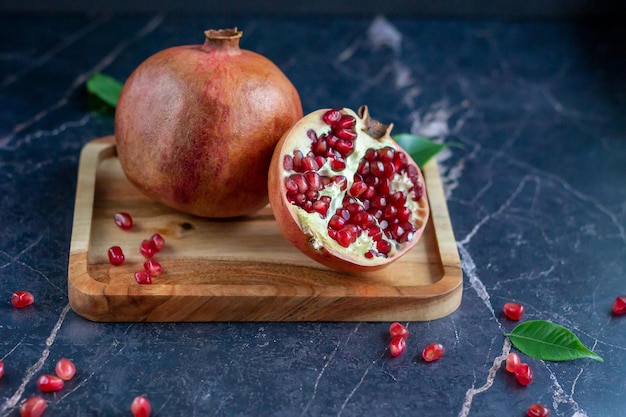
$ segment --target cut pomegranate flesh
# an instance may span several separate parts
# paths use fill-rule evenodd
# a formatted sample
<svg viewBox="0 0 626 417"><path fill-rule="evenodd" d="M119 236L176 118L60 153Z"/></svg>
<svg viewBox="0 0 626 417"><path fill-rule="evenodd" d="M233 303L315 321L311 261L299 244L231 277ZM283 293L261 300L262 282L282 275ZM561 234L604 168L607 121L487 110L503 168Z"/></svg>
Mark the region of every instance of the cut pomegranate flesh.
<svg viewBox="0 0 626 417"><path fill-rule="evenodd" d="M537 403L536 403L532 405L527 409L527 416L530 417L548 417L550 413L549 409L548 409L542 405Z"/></svg>
<svg viewBox="0 0 626 417"><path fill-rule="evenodd" d="M390 341L389 350L392 357L396 357L401 355L404 351L406 347L406 340L405 338L400 336L396 336Z"/></svg>
<svg viewBox="0 0 626 417"><path fill-rule="evenodd" d="M332 109L312 113L306 117L288 133L280 146L281 189L293 215L303 233L310 235L309 246L318 252L321 248L334 253L340 253L355 264L369 266L388 264L392 258L399 257L420 238L429 213L421 171L408 155L389 136L390 128L370 119L366 109L359 115L347 109Z"/></svg>
<svg viewBox="0 0 626 417"><path fill-rule="evenodd" d="M109 262L113 265L121 265L125 260L125 256L120 246L113 246L108 249L107 253L109 260Z"/></svg>
<svg viewBox="0 0 626 417"><path fill-rule="evenodd" d="M34 303L34 298L33 294L27 291L18 291L13 293L11 299L11 304L16 308L23 308L30 305Z"/></svg>
<svg viewBox="0 0 626 417"><path fill-rule="evenodd" d="M133 223L132 217L128 213L124 212L118 212L114 214L114 220L117 226L124 230L128 230L132 229Z"/></svg>
<svg viewBox="0 0 626 417"><path fill-rule="evenodd" d="M616 298L612 306L612 310L614 315L622 315L626 313L626 295L621 295L617 297Z"/></svg>
<svg viewBox="0 0 626 417"><path fill-rule="evenodd" d="M64 381L57 376L44 374L40 376L37 380L37 385L42 392L54 392L58 391L62 389L64 385Z"/></svg>
<svg viewBox="0 0 626 417"><path fill-rule="evenodd" d="M71 380L74 376L76 372L76 367L74 363L69 359L65 358L61 358L56 364L55 368L55 372L57 376L66 381Z"/></svg>
<svg viewBox="0 0 626 417"><path fill-rule="evenodd" d="M20 407L20 413L21 417L40 417L44 412L47 406L46 401L42 397L38 396L32 396L23 402Z"/></svg>
<svg viewBox="0 0 626 417"><path fill-rule="evenodd" d="M395 322L390 325L389 331L390 335L392 338L399 337L406 339L408 338L409 332L407 328L403 325L401 323Z"/></svg>
<svg viewBox="0 0 626 417"><path fill-rule="evenodd" d="M524 306L518 303L508 302L510 303L505 303L503 307L503 311L506 317L510 319L515 321L520 320L524 313Z"/></svg>
<svg viewBox="0 0 626 417"><path fill-rule="evenodd" d="M533 378L533 372L529 365L525 363L520 363L515 370L515 376L519 383L523 386L527 386L532 382Z"/></svg>
<svg viewBox="0 0 626 417"><path fill-rule="evenodd" d="M443 345L439 343L431 343L424 348L422 352L422 357L426 362L430 362L438 360L442 357L445 352Z"/></svg>
<svg viewBox="0 0 626 417"><path fill-rule="evenodd" d="M134 417L149 417L151 410L151 403L146 397L142 396L138 396L134 398L131 404L131 411Z"/></svg>

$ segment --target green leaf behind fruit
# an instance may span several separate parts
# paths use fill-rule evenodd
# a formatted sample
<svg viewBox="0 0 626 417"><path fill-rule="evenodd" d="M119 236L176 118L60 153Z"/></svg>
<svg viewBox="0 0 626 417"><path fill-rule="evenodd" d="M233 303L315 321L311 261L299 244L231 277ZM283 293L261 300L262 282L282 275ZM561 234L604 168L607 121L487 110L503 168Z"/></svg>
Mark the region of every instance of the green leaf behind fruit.
<svg viewBox="0 0 626 417"><path fill-rule="evenodd" d="M534 358L551 361L562 361L583 358L590 358L602 362L604 361L600 356L585 347L575 334L565 327L545 320L533 320L522 323L512 330L512 332L505 335L508 336L515 347L525 354Z"/></svg>
<svg viewBox="0 0 626 417"><path fill-rule="evenodd" d="M424 166L427 162L444 149L446 148L446 145L437 143L427 138L407 133L402 133L391 136L395 141L410 155L420 168Z"/></svg>
<svg viewBox="0 0 626 417"><path fill-rule="evenodd" d="M112 77L101 73L94 73L87 81L86 86L88 91L112 107L116 107L123 85L124 84Z"/></svg>

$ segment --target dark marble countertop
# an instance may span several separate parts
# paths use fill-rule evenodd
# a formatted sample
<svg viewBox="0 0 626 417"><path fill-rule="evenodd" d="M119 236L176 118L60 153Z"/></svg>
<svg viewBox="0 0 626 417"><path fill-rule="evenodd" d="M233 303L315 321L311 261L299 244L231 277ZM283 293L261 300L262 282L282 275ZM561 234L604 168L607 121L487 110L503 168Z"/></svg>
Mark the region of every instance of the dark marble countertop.
<svg viewBox="0 0 626 417"><path fill-rule="evenodd" d="M50 17L0 14L0 299L0 357L6 368L0 383L0 417L17 416L19 403L37 392L36 376L51 372L60 357L72 358L79 369L76 377L57 393L47 394L49 416L127 416L132 398L142 393L151 399L154 416L524 416L526 408L537 401L550 407L552 417L617 417L626 407L626 318L610 314L615 296L626 293L626 82L625 26L564 22L433 20L390 18L285 18L164 15ZM113 117L90 106L84 83L93 72L103 72L123 80L146 57L164 47L201 42L203 29L236 26L244 31L242 46L269 56L289 76L301 94L305 113L321 107L356 107L366 103L377 120L395 123L395 132L409 132L463 145L448 148L438 159L464 274L463 302L457 311L437 321L407 323L411 334L406 352L396 359L388 356L386 332L390 323L351 322L249 323L95 323L77 316L67 302L67 270L79 152L89 140L113 133ZM516 300L526 306L524 320L543 319L562 324L576 333L582 342L604 358L603 363L587 359L553 362L524 357L534 370L534 382L523 388L500 365L512 347L504 335L517 324L502 317L502 304ZM426 364L420 358L421 348L435 340L447 349L441 361ZM15 290L29 290L37 297L34 306L14 310L9 299Z"/></svg>

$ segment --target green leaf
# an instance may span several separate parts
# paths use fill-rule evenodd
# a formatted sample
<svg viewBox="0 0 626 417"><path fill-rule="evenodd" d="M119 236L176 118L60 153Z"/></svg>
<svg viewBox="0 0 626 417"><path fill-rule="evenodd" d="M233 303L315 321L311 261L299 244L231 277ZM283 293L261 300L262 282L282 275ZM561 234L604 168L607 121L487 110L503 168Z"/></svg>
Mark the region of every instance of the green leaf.
<svg viewBox="0 0 626 417"><path fill-rule="evenodd" d="M413 159L419 167L423 167L428 161L444 149L447 148L445 144L436 143L427 138L406 133L400 133L402 134L393 135L392 137Z"/></svg>
<svg viewBox="0 0 626 417"><path fill-rule="evenodd" d="M123 85L120 81L110 76L100 73L93 73L86 83L88 91L96 96L106 103L113 107L116 107Z"/></svg>
<svg viewBox="0 0 626 417"><path fill-rule="evenodd" d="M538 359L552 361L562 361L581 358L590 358L602 362L604 361L601 357L584 346L575 334L563 326L544 320L531 320L523 323L514 328L511 333L504 335L509 337L514 346L522 352L527 355Z"/></svg>

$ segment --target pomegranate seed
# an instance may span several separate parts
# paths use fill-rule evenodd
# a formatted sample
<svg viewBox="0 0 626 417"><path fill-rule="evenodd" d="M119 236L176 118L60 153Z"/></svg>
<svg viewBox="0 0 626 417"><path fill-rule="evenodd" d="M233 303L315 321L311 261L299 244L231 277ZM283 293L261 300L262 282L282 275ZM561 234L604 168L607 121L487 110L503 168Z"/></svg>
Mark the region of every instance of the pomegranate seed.
<svg viewBox="0 0 626 417"><path fill-rule="evenodd" d="M154 248L156 252L160 252L164 247L165 245L165 241L162 235L158 233L154 233L150 238L153 244Z"/></svg>
<svg viewBox="0 0 626 417"><path fill-rule="evenodd" d="M20 407L20 413L21 417L40 417L44 412L47 406L46 401L42 397L38 396L32 396L23 402Z"/></svg>
<svg viewBox="0 0 626 417"><path fill-rule="evenodd" d="M321 200L319 200L314 202L312 206L312 210L320 214L322 218L325 218L328 211L329 206L328 202Z"/></svg>
<svg viewBox="0 0 626 417"><path fill-rule="evenodd" d="M109 248L107 252L109 260L112 265L118 265L122 264L125 260L125 256L121 247L117 246L113 246Z"/></svg>
<svg viewBox="0 0 626 417"><path fill-rule="evenodd" d="M361 181L354 182L350 189L350 195L354 197L358 197L366 191L367 191L368 187L365 183Z"/></svg>
<svg viewBox="0 0 626 417"><path fill-rule="evenodd" d="M150 401L146 397L142 396L136 396L132 402L130 407L132 414L136 417L149 417L152 409Z"/></svg>
<svg viewBox="0 0 626 417"><path fill-rule="evenodd" d="M153 258L150 258L144 262L144 268L147 273L151 277L159 276L162 272L162 265Z"/></svg>
<svg viewBox="0 0 626 417"><path fill-rule="evenodd" d="M518 303L508 302L510 303L505 303L503 307L503 311L506 317L510 319L515 321L520 320L524 313L524 306Z"/></svg>
<svg viewBox="0 0 626 417"><path fill-rule="evenodd" d="M394 158L395 154L395 150L391 147L388 146L377 150L376 153L377 158L384 162L392 162Z"/></svg>
<svg viewBox="0 0 626 417"><path fill-rule="evenodd" d="M346 220L338 214L334 214L330 219L328 225L331 228L335 230L339 230L343 228L345 226Z"/></svg>
<svg viewBox="0 0 626 417"><path fill-rule="evenodd" d="M336 130L350 129L354 127L356 124L356 120L353 116L349 115L342 115L340 120L334 124L333 128Z"/></svg>
<svg viewBox="0 0 626 417"><path fill-rule="evenodd" d="M319 168L317 162L314 157L308 156L302 160L302 170L305 171L317 171Z"/></svg>
<svg viewBox="0 0 626 417"><path fill-rule="evenodd" d="M320 176L317 172L313 171L309 171L304 174L304 178L308 184L310 190L317 191L321 189L322 185L322 181Z"/></svg>
<svg viewBox="0 0 626 417"><path fill-rule="evenodd" d="M300 173L302 160L304 156L302 152L300 150L296 150L292 159L293 169L295 171Z"/></svg>
<svg viewBox="0 0 626 417"><path fill-rule="evenodd" d="M524 363L520 363L515 369L515 376L518 381L522 386L526 386L531 383L533 378L533 374L532 370L528 364Z"/></svg>
<svg viewBox="0 0 626 417"><path fill-rule="evenodd" d="M612 307L612 311L614 315L622 315L626 313L626 295L621 295L617 297L616 298Z"/></svg>
<svg viewBox="0 0 626 417"><path fill-rule="evenodd" d="M44 374L40 376L37 380L37 385L42 392L54 392L58 391L62 389L64 385L64 381L57 376Z"/></svg>
<svg viewBox="0 0 626 417"><path fill-rule="evenodd" d="M342 115L340 111L336 109L333 109L329 110L323 114L322 119L326 124L331 125L332 125L340 121L342 117Z"/></svg>
<svg viewBox="0 0 626 417"><path fill-rule="evenodd" d="M406 341L405 337L397 336L393 338L392 339L389 346L389 350L392 357L396 357L402 354L404 351L406 347Z"/></svg>
<svg viewBox="0 0 626 417"><path fill-rule="evenodd" d="M508 372L513 373L515 373L517 366L521 363L521 359L517 353L512 352L507 356L505 368Z"/></svg>
<svg viewBox="0 0 626 417"><path fill-rule="evenodd" d="M117 212L114 216L114 220L117 226L124 230L129 230L133 227L133 222L132 218L129 213L123 212Z"/></svg>
<svg viewBox="0 0 626 417"><path fill-rule="evenodd" d="M289 171L293 170L293 158L289 155L285 155L283 159L283 168L286 170L284 171Z"/></svg>
<svg viewBox="0 0 626 417"><path fill-rule="evenodd" d="M355 140L357 137L357 133L352 129L341 129L336 132L336 136L341 139L348 140Z"/></svg>
<svg viewBox="0 0 626 417"><path fill-rule="evenodd" d="M445 351L443 345L439 343L431 343L424 348L422 352L422 357L426 362L430 362L438 360L442 357Z"/></svg>
<svg viewBox="0 0 626 417"><path fill-rule="evenodd" d="M392 247L390 242L385 240L381 240L377 241L376 246L377 251L383 255L388 255L391 250L391 246Z"/></svg>
<svg viewBox="0 0 626 417"><path fill-rule="evenodd" d="M154 243L152 240L148 239L144 239L141 243L140 248L140 253L146 258L150 258L154 255L156 251L155 248Z"/></svg>
<svg viewBox="0 0 626 417"><path fill-rule="evenodd" d="M346 228L340 229L337 233L336 241L342 246L347 248L352 243L356 240L355 239L352 233Z"/></svg>
<svg viewBox="0 0 626 417"><path fill-rule="evenodd" d="M76 367L74 363L69 359L65 358L61 358L56 364L55 368L55 372L57 376L66 381L71 380L74 376L76 372Z"/></svg>
<svg viewBox="0 0 626 417"><path fill-rule="evenodd" d="M549 409L540 404L534 403L536 404L531 405L527 410L527 416L532 417L548 417L550 413Z"/></svg>
<svg viewBox="0 0 626 417"><path fill-rule="evenodd" d="M137 283L142 284L152 284L151 276L149 274L146 270L142 270L134 273L134 277Z"/></svg>
<svg viewBox="0 0 626 417"><path fill-rule="evenodd" d="M354 150L354 142L348 140L342 139L338 139L336 146L335 144L335 149L342 155L340 156L346 157L352 154Z"/></svg>
<svg viewBox="0 0 626 417"><path fill-rule="evenodd" d="M390 325L389 331L390 335L392 338L399 337L406 339L408 338L409 332L407 328L399 322L395 322Z"/></svg>
<svg viewBox="0 0 626 417"><path fill-rule="evenodd" d="M33 294L27 291L17 291L12 294L11 300L11 304L16 308L23 308L30 305L34 303L34 298Z"/></svg>
<svg viewBox="0 0 626 417"><path fill-rule="evenodd" d="M1 359L0 362L0 377L1 379L4 373L4 363Z"/></svg>

